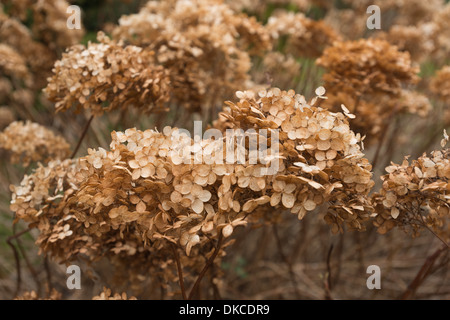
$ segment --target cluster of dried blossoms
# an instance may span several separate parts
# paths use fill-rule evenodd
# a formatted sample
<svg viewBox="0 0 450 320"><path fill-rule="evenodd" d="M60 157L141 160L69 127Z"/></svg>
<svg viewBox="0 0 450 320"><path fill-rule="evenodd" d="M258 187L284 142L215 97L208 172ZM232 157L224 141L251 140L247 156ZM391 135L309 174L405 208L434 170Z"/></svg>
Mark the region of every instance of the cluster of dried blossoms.
<svg viewBox="0 0 450 320"><path fill-rule="evenodd" d="M97 296L95 296L91 299L94 300L137 300L135 296L128 297L126 293L125 292L121 294L117 293L113 294L112 293L111 289L104 287L102 292Z"/></svg>
<svg viewBox="0 0 450 320"><path fill-rule="evenodd" d="M388 173L382 177L383 185L380 191L372 196L373 202L376 212L374 216L374 223L380 233L385 233L395 227L400 227L410 232L414 235L418 235L420 230L424 227L430 229L443 240L448 242L450 238L450 198L448 194L450 189L450 149L444 149L440 151L433 151L430 156L425 154L410 163L405 159L401 165L393 164L385 169ZM443 148L448 141L448 135L447 134L441 144Z"/></svg>
<svg viewBox="0 0 450 320"><path fill-rule="evenodd" d="M182 105L193 110L198 110L220 104L237 90L244 87L249 79L248 72L251 66L250 55L250 49L261 54L270 47L270 38L263 26L259 24L256 20L245 15L236 13L220 0L206 0L184 1L169 0L167 1L151 1L137 14L122 17L113 33L114 38L124 40L132 44L154 51L157 62L169 71L173 93L173 102L177 105Z"/></svg>
<svg viewBox="0 0 450 320"><path fill-rule="evenodd" d="M258 220L262 217L271 220L274 209L286 209L302 218L305 214L327 203L325 221L331 224L333 232L339 232L345 222L352 229L362 230L371 210L367 195L373 184L369 164L360 150L359 139L350 129L345 114L333 113L316 106L318 98L308 104L303 96L273 88L259 93L259 98L254 98L250 92L238 92L241 102L227 104L216 128L255 129L257 139L267 142L269 149L279 146L279 152L262 152L262 163L251 164L249 160L252 152L248 143L238 144L231 153L235 159L243 155L243 163L226 163L223 152L227 147L227 139L213 139L193 140L178 129L167 127L162 131L128 129L124 132L113 132L110 150L89 150L89 155L77 161L50 162L48 167L41 166L31 175L25 177L20 186L14 187L11 208L19 219L23 219L41 231L37 242L43 252L53 255L58 261L67 262L83 256L93 262L106 257L118 268L133 270L134 281L139 284L149 271L166 281L177 281L175 259L178 254L187 280L200 272L207 258L214 254L218 255L217 264L224 253L223 238L229 237L237 226ZM279 164L278 170L268 175L263 172L272 163ZM278 144L273 134L276 130L280 131ZM272 134L264 135L259 129L266 129ZM317 93L323 98L324 91L320 88Z"/></svg>
<svg viewBox="0 0 450 320"><path fill-rule="evenodd" d="M49 80L48 86L44 90L50 100L56 103L56 111L65 111L74 106L78 112L82 109L89 109L93 115L102 115L105 111L133 106L138 106L142 112L147 113L164 110L164 103L169 100L169 77L163 67L155 65L154 53L135 46L125 46L120 42L112 41L101 32L97 35L99 43L89 43L87 47L80 45L71 47L55 65L53 71L54 75Z"/></svg>
<svg viewBox="0 0 450 320"><path fill-rule="evenodd" d="M51 75L51 70L54 62L65 47L78 43L83 35L83 30L69 30L66 25L68 15L66 11L69 4L63 0L54 1L50 0L20 0L8 1L2 1L8 9L7 15L0 5L0 40L2 44L0 62L14 60L15 69L20 72L19 77L10 78L0 69L0 105L6 104L16 110L15 112L20 114L22 110L27 110L31 109L42 88L46 86L46 78ZM29 21L32 16L31 26Z"/></svg>
<svg viewBox="0 0 450 320"><path fill-rule="evenodd" d="M430 84L430 88L433 93L437 95L440 100L447 104L450 103L450 66L444 66L443 68L437 71L435 76ZM450 109L445 107L444 112L444 121L445 125L450 124Z"/></svg>
<svg viewBox="0 0 450 320"><path fill-rule="evenodd" d="M272 38L275 48L282 39L286 39L284 51L291 54L296 57L316 58L320 56L325 48L332 45L334 41L340 40L340 36L330 27L322 21L316 21L306 17L305 14L282 11L275 15L270 17L266 26Z"/></svg>
<svg viewBox="0 0 450 320"><path fill-rule="evenodd" d="M27 167L31 162L35 162L39 161L46 162L57 159L66 159L70 154L70 146L63 137L57 135L45 127L38 124L27 121L26 123L18 121L12 123L2 132L0 132L0 148L8 151L11 155L11 162L16 163L21 163Z"/></svg>
<svg viewBox="0 0 450 320"><path fill-rule="evenodd" d="M377 139L383 130L389 118L400 112L417 112L423 116L431 107L424 97L417 101L411 97L420 95L403 89L404 85L417 83L419 68L412 64L409 53L400 51L394 46L383 40L375 39L362 39L357 41L335 42L333 46L326 49L321 57L317 60L317 64L327 69L323 77L330 98L325 104L330 108L338 111L343 103L352 112L361 116L356 118L353 124L356 131L367 135L371 138L366 142L370 143ZM413 106L405 105L408 101L413 103Z"/></svg>
<svg viewBox="0 0 450 320"><path fill-rule="evenodd" d="M36 291L32 290L34 291L25 292L21 295L14 298L14 300L61 300L62 294L53 288L49 295L45 298L41 298Z"/></svg>

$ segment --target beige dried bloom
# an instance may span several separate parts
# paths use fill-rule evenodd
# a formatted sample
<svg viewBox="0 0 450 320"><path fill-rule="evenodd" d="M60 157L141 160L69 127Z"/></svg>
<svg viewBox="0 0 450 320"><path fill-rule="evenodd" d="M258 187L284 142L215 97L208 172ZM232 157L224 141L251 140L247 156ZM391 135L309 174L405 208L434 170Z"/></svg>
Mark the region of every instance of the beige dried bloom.
<svg viewBox="0 0 450 320"><path fill-rule="evenodd" d="M92 300L137 300L136 297L132 296L128 297L126 293L124 292L121 294L117 293L113 294L112 293L111 289L104 287L102 292L98 295L93 297Z"/></svg>
<svg viewBox="0 0 450 320"><path fill-rule="evenodd" d="M423 227L430 229L444 241L450 241L450 202L448 193L450 186L450 149L444 149L440 151L433 151L430 156L424 155L410 163L405 159L401 165L393 164L386 168L387 174L382 177L383 185L380 191L372 196L373 201L376 212L374 216L374 224L380 233L385 233L395 227L399 227L417 236ZM442 144L444 147L448 139L448 135Z"/></svg>
<svg viewBox="0 0 450 320"><path fill-rule="evenodd" d="M237 90L245 86L251 65L249 51L261 53L270 48L270 37L263 27L256 20L245 15L236 13L220 0L205 0L185 1L169 0L167 1L149 1L145 7L137 14L122 17L113 33L114 38L125 40L130 43L155 52L156 60L169 71L173 93L172 102L177 105L182 105L192 110L197 111L220 104Z"/></svg>
<svg viewBox="0 0 450 320"><path fill-rule="evenodd" d="M8 125L14 121L15 121L15 116L11 110L11 109L5 106L1 106L3 107L0 107L0 130L2 130L8 126Z"/></svg>
<svg viewBox="0 0 450 320"><path fill-rule="evenodd" d="M432 80L430 84L430 88L432 92L438 96L442 101L446 102L450 102L450 66L444 66L444 67L437 71L435 76Z"/></svg>
<svg viewBox="0 0 450 320"><path fill-rule="evenodd" d="M333 46L326 49L321 57L317 60L317 64L327 69L327 73L323 77L327 88L333 92L344 91L354 96L379 92L390 94L395 94L399 92L402 84L416 83L419 79L417 75L419 68L412 65L409 53L405 52L399 52L397 47L391 45L386 41L375 39L361 39L357 41L352 41L336 42Z"/></svg>
<svg viewBox="0 0 450 320"><path fill-rule="evenodd" d="M83 28L79 29L69 29L67 26L67 21L70 15L67 11L67 9L70 5L66 0L35 0L30 8L33 13L33 21L32 30L35 37L45 44L51 49L57 51L62 51L66 48L76 44L82 40L84 33Z"/></svg>
<svg viewBox="0 0 450 320"><path fill-rule="evenodd" d="M391 117L401 112L416 113L424 117L432 107L427 98L415 92L403 89L404 85L415 84L419 79L417 75L419 68L413 65L408 52L401 52L394 46L390 45L387 41L376 39L361 40L355 41L337 42L331 47L327 48L322 56L317 60L317 64L326 68L326 72L323 76L329 99L323 104L332 110L340 111L342 104L358 117L351 123L355 131L369 137L364 141L368 145L376 141L385 129L386 124Z"/></svg>
<svg viewBox="0 0 450 320"><path fill-rule="evenodd" d="M169 81L166 71L160 66L154 65L154 53L135 46L127 46L111 40L102 33L98 33L99 43L89 43L87 48L82 45L74 46L57 61L53 70L53 77L49 79L49 84L44 90L50 100L56 103L56 111L65 111L74 106L77 111L88 109L95 115L100 115L107 111L137 105L142 112L148 113L164 110L164 103L169 99Z"/></svg>
<svg viewBox="0 0 450 320"><path fill-rule="evenodd" d="M269 31L275 44L283 37L287 37L286 51L296 57L316 58L320 56L325 48L332 45L334 41L340 40L340 36L330 27L323 21L316 21L306 17L304 14L300 13L287 12L283 11L276 15L270 17L266 27Z"/></svg>
<svg viewBox="0 0 450 320"><path fill-rule="evenodd" d="M62 296L62 294L55 289L51 289L53 290L47 296L43 298L39 297L38 293L34 290L27 292L24 293L20 296L15 297L14 300L61 300Z"/></svg>
<svg viewBox="0 0 450 320"><path fill-rule="evenodd" d="M11 162L16 163L20 163L24 166L28 166L32 162L40 161L45 162L58 159L64 159L68 157L70 153L70 146L65 139L60 136L56 135L50 130L43 126L29 121L25 122L18 121L10 124L4 131L0 133L0 148L4 149L10 152L11 156Z"/></svg>
<svg viewBox="0 0 450 320"><path fill-rule="evenodd" d="M433 29L430 29L428 23L427 25L411 26L395 25L385 33L383 32L376 36L377 38L386 40L393 45L397 46L400 51L405 51L409 52L413 61L418 62L422 62L429 58L429 56L435 48L434 40L432 39Z"/></svg>

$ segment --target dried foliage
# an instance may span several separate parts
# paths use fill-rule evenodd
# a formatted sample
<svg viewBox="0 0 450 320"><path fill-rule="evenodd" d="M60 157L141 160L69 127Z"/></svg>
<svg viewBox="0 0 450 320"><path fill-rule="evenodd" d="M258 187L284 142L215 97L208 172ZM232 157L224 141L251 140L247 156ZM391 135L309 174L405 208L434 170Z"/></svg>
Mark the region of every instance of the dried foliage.
<svg viewBox="0 0 450 320"><path fill-rule="evenodd" d="M401 112L417 113L424 116L431 108L427 98L415 92L406 90L404 86L417 83L419 79L417 75L419 68L413 65L408 52L401 52L394 46L383 40L375 39L361 40L356 41L336 42L333 46L326 49L323 55L317 60L317 64L326 68L326 73L322 76L330 98L326 106L338 111L342 104L358 116L353 124L356 132L369 135L366 141L369 145L377 139L384 130L389 118Z"/></svg>
<svg viewBox="0 0 450 320"><path fill-rule="evenodd" d="M395 227L400 227L416 236L423 227L430 229L444 241L450 241L450 209L448 192L450 188L450 149L444 149L440 151L433 151L429 157L425 154L410 163L405 159L401 165L393 164L386 168L387 174L381 177L383 181L383 186L381 190L373 195L373 200L376 211L374 223L380 233L385 233ZM442 141L443 148L448 141L448 135Z"/></svg>
<svg viewBox="0 0 450 320"><path fill-rule="evenodd" d="M154 65L154 53L135 46L126 46L111 40L102 33L98 33L98 43L89 43L87 48L82 45L74 46L68 52L63 54L63 59L57 61L53 70L54 74L45 90L48 97L51 101L56 102L56 111L65 111L74 106L76 110L87 109L91 111L93 115L101 115L106 111L133 106L139 107L140 111L147 113L164 110L164 104L169 98L169 79L166 71L160 66Z"/></svg>
<svg viewBox="0 0 450 320"><path fill-rule="evenodd" d="M56 135L50 130L45 127L29 121L25 122L12 122L4 131L0 133L0 148L11 152L11 162L16 163L21 163L26 167L32 162L42 161L47 162L58 159L64 159L68 157L70 153L70 146L65 139L60 136Z"/></svg>
<svg viewBox="0 0 450 320"><path fill-rule="evenodd" d="M125 40L135 45L154 51L158 62L165 68L169 70L173 92L173 103L184 106L196 111L209 108L220 103L235 91L246 87L246 83L251 64L248 49L261 54L270 47L269 35L261 25L254 19L242 14L237 14L221 1L215 0L206 0L184 1L170 0L166 1L150 1L138 14L122 17L119 22L119 26L113 32L115 38Z"/></svg>

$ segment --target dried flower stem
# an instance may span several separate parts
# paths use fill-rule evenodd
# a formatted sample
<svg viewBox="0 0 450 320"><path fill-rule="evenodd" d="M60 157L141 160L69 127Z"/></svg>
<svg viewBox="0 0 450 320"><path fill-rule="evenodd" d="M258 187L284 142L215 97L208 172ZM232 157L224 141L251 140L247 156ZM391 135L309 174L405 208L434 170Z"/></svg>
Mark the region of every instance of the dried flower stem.
<svg viewBox="0 0 450 320"><path fill-rule="evenodd" d="M28 229L24 230L17 234L13 234L12 236L8 237L6 241L8 245L12 248L13 251L16 264L17 275L16 290L14 296L15 297L17 296L20 290L21 282L21 269L20 258L17 249L12 242L12 240L16 239L23 235L31 230L29 227ZM15 231L16 230L12 231L15 232Z"/></svg>
<svg viewBox="0 0 450 320"><path fill-rule="evenodd" d="M442 246L426 259L424 263L414 279L410 284L404 293L400 297L401 300L406 300L412 298L416 292L418 288L431 273L432 267L443 251L444 252L449 249L444 246Z"/></svg>
<svg viewBox="0 0 450 320"><path fill-rule="evenodd" d="M288 269L290 276L294 289L294 291L298 299L301 299L300 292L299 294L298 288L298 284L296 280L295 274L293 270L292 264L284 253L281 240L279 236L278 229L276 224L273 225L273 230L278 250L282 259L288 268Z"/></svg>
<svg viewBox="0 0 450 320"><path fill-rule="evenodd" d="M71 159L73 159L76 155L81 145L81 144L85 137L90 126L92 121L93 121L94 117L93 115L92 115L86 124L83 131L81 136L78 142L76 147L73 152L70 158Z"/></svg>
<svg viewBox="0 0 450 320"><path fill-rule="evenodd" d="M222 232L220 232L217 245L212 255L209 259L197 278L192 288L188 297L188 300L192 300L192 299L194 295L197 291L199 287L201 281L204 276L213 263L219 252L222 245L223 237Z"/></svg>
<svg viewBox="0 0 450 320"><path fill-rule="evenodd" d="M325 292L325 299L328 300L333 300L332 296L331 295L331 256L333 249L333 244L331 244L327 254L327 263L326 261L327 268L327 272L324 280Z"/></svg>
<svg viewBox="0 0 450 320"><path fill-rule="evenodd" d="M178 274L180 287L182 294L183 299L186 300L187 300L186 292L184 284L183 274L181 264L177 250L177 249L173 243L170 243L173 253L177 266L177 270Z"/></svg>

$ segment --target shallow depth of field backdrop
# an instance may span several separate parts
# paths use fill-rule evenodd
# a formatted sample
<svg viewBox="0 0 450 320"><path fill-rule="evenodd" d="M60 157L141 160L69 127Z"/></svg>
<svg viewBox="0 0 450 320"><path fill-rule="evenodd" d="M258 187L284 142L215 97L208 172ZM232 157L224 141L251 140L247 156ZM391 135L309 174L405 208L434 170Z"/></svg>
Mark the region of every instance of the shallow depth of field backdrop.
<svg viewBox="0 0 450 320"><path fill-rule="evenodd" d="M449 299L450 189L450 56L450 1L354 0L172 0L156 1L134 0L0 0L0 299L42 299L399 299ZM203 131L225 133L228 128L254 132L235 151L247 160L242 163L214 163L209 160L222 156L225 139L187 139L176 128L194 131L194 121L201 121ZM252 140L279 149L277 153L260 151L260 163L250 163ZM81 290L67 288L67 266L79 266ZM81 7L81 28L68 29L69 5ZM379 266L381 289L367 288L368 266ZM276 162L279 171L264 175L264 169ZM366 9L373 4L381 10L379 18ZM380 28L367 28L380 22Z"/></svg>

